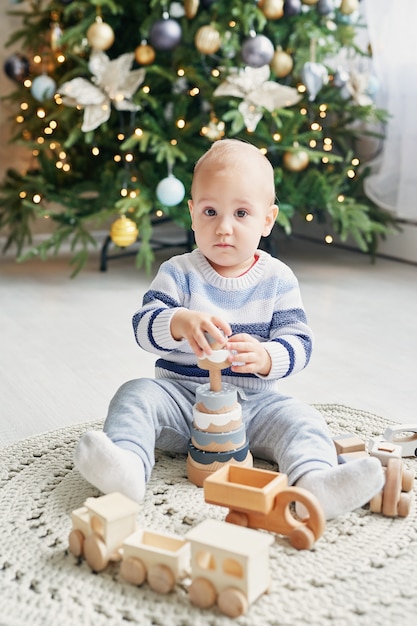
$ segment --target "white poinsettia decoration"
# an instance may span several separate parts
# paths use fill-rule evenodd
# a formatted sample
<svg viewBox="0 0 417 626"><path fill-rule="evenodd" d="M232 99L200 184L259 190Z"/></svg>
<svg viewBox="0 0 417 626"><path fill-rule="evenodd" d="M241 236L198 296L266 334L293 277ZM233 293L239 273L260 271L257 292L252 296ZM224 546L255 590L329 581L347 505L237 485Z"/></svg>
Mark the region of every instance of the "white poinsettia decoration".
<svg viewBox="0 0 417 626"><path fill-rule="evenodd" d="M362 106L368 106L373 104L373 101L368 91L369 87L369 75L370 74L356 71L351 71L347 82L344 88L346 91L352 98L357 105Z"/></svg>
<svg viewBox="0 0 417 626"><path fill-rule="evenodd" d="M65 105L82 107L84 111L83 121L81 129L84 133L94 130L109 119L112 105L118 110L137 111L140 107L130 100L140 85L144 81L146 73L144 69L130 70L134 57L134 53L126 53L111 61L103 51L94 51L91 55L88 66L92 76L91 82L83 78L75 78L60 86L59 91Z"/></svg>
<svg viewBox="0 0 417 626"><path fill-rule="evenodd" d="M245 125L252 133L263 116L263 108L270 112L293 105L300 101L301 97L296 89L268 80L270 76L270 69L267 64L259 68L246 67L241 69L232 67L225 81L218 86L214 92L214 96L233 96L243 99L238 108L244 119Z"/></svg>

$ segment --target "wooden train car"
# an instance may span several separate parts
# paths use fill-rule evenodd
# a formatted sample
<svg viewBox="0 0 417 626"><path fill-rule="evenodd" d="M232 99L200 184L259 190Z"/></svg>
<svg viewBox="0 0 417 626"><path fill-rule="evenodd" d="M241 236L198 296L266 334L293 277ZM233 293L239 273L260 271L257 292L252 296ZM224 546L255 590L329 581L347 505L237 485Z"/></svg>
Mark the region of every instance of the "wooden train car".
<svg viewBox="0 0 417 626"><path fill-rule="evenodd" d="M202 608L209 608L216 603L222 612L230 617L236 617L245 613L250 605L269 589L271 581L269 567L269 547L274 541L271 535L244 528L238 528L230 524L217 520L207 519L185 535L191 544L191 583L189 589L189 596L192 603Z"/></svg>
<svg viewBox="0 0 417 626"><path fill-rule="evenodd" d="M228 507L229 511L225 521L232 523L257 529L261 529L289 536L291 545L298 549L310 549L323 534L325 526L325 516L318 501L309 491L295 487L289 487L287 475L273 471L232 465L227 465L206 478L204 482L204 496L207 503ZM307 517L300 519L291 512L291 503L300 503L307 512Z"/></svg>
<svg viewBox="0 0 417 626"><path fill-rule="evenodd" d="M188 541L174 534L163 533L145 529L140 529L133 534L126 538L122 546L122 560L120 568L120 572L124 579L133 584L140 586L146 581L154 591L165 594L171 591L177 582L190 575L190 545Z"/></svg>
<svg viewBox="0 0 417 626"><path fill-rule="evenodd" d="M120 493L113 493L96 498L89 498L85 501L84 506L72 512L72 529L69 535L69 550L76 557L83 556L93 571L101 571L108 565L109 561L117 561L121 559L120 549L125 538L130 535L137 529L136 516L140 509L139 505Z"/></svg>

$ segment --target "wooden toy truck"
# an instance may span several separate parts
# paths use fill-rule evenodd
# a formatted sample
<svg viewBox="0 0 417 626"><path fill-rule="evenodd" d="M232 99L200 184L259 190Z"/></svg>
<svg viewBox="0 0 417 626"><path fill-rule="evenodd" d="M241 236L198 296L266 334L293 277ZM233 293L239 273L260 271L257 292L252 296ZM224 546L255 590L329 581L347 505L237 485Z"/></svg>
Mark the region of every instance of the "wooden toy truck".
<svg viewBox="0 0 417 626"><path fill-rule="evenodd" d="M229 511L225 521L238 525L262 529L289 536L291 545L298 549L310 549L323 533L325 526L325 516L318 501L309 491L295 487L289 487L286 474L261 469L227 465L206 478L204 482L204 496L207 503L228 507ZM291 503L300 503L307 509L308 517L302 520L295 517L290 510Z"/></svg>
<svg viewBox="0 0 417 626"><path fill-rule="evenodd" d="M388 441L401 446L402 454L403 457L413 457L417 456L417 424L406 423L406 424L393 425L387 428L384 433L384 438Z"/></svg>

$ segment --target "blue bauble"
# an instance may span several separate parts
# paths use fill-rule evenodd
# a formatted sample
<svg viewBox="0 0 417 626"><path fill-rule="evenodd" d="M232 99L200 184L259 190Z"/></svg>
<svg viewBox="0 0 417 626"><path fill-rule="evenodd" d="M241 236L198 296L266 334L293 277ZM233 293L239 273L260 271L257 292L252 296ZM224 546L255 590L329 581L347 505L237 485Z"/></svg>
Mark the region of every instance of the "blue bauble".
<svg viewBox="0 0 417 626"><path fill-rule="evenodd" d="M33 80L31 88L31 92L34 98L41 102L52 98L56 91L56 83L49 75L43 74L37 77Z"/></svg>
<svg viewBox="0 0 417 626"><path fill-rule="evenodd" d="M185 189L183 183L173 175L171 174L159 182L156 189L156 195L161 204L168 206L174 206L180 203L184 199L185 193Z"/></svg>

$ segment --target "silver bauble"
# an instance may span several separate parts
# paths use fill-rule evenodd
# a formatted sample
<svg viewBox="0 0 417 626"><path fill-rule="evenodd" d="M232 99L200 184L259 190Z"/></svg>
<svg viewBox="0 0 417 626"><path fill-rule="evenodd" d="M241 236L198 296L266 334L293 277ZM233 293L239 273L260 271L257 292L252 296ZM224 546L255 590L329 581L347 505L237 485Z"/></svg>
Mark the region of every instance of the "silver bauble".
<svg viewBox="0 0 417 626"><path fill-rule="evenodd" d="M152 46L157 50L164 51L168 51L173 49L180 43L182 35L182 30L180 24L175 20L170 18L158 20L152 24L149 34L149 39Z"/></svg>
<svg viewBox="0 0 417 626"><path fill-rule="evenodd" d="M241 54L244 63L249 66L255 68L259 68L270 63L274 55L274 47L270 39L263 35L257 35L248 38L243 44Z"/></svg>

